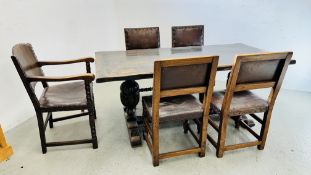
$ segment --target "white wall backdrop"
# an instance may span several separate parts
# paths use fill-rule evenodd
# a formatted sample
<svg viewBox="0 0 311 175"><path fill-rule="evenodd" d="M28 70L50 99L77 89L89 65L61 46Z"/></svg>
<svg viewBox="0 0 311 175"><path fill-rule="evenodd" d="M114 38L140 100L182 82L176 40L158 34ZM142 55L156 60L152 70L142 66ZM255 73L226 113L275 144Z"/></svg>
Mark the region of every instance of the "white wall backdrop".
<svg viewBox="0 0 311 175"><path fill-rule="evenodd" d="M229 0L139 0L30 0L0 0L0 90L0 122L5 131L24 121L34 115L34 110L21 82L10 59L11 49L14 44L21 42L28 42L32 43L39 59L62 59L89 56L94 56L94 51L105 50L118 50L125 49L124 43L123 28L128 27L159 26L161 37L161 47L171 47L171 26L180 25L205 24L205 44L217 44L241 42L270 51L279 51L290 50L294 51L294 57L297 61L296 65L289 68L283 88L307 91L311 91L311 9L311 1L307 0L237 0L233 1ZM46 69L45 74L50 75L59 75L79 71L78 66L70 69L56 69Z"/></svg>

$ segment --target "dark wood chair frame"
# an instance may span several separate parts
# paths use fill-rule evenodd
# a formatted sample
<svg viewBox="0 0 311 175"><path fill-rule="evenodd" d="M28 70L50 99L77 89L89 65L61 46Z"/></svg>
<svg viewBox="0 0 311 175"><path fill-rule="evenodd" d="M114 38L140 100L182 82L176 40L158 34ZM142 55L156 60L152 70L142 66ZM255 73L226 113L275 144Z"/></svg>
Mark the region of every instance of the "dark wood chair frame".
<svg viewBox="0 0 311 175"><path fill-rule="evenodd" d="M217 69L218 61L218 56L210 56L208 57L198 57L188 58L173 60L169 60L155 61L154 66L153 90L152 103L152 121L150 126L147 117L144 117L144 126L145 130L143 136L153 157L153 166L159 166L159 160L162 159L178 156L187 154L198 153L201 158L205 156L206 141L207 129L207 123L209 116L209 112L210 102L213 90L215 83L215 77ZM184 125L194 138L199 145L200 146L187 149L176 151L164 153L159 153L159 109L160 99L166 97L170 97L182 95L193 94L197 93L204 93L204 101L202 107L204 108L201 126L202 130L200 132L199 138L195 133L190 127L189 125ZM182 66L198 64L207 64L211 64L210 72L208 80L206 86L173 89L167 90L161 90L161 69L164 68L176 66Z"/></svg>
<svg viewBox="0 0 311 175"><path fill-rule="evenodd" d="M15 56L10 56L13 62L31 100L35 109L37 118L40 136L42 151L44 155L47 151L47 147L82 144L91 143L94 149L98 148L98 145L95 126L96 112L94 102L94 97L92 87L92 82L96 76L91 73L90 63L94 62L94 58L89 57L85 58L76 59L60 61L38 61L36 65L31 66L39 67L51 65L60 65L76 63L86 63L86 72L88 73L78 75L70 76L55 77L45 76L27 76L20 64L18 60ZM41 108L39 101L31 84L34 83L41 82L43 87L45 88L49 86L47 82L56 82L73 81L76 80L80 80L84 81L86 94L87 104L86 106L76 106L46 108ZM91 130L92 139L74 140L70 141L48 142L47 143L45 133L48 123L50 128L53 128L53 123L56 122L79 117L89 115L89 122ZM53 112L64 111L71 111L73 110L81 110L81 113L73 115L57 118L53 118L52 115ZM47 113L46 119L44 121L43 114ZM84 112L85 109L89 112Z"/></svg>
<svg viewBox="0 0 311 175"><path fill-rule="evenodd" d="M172 26L172 45L173 49L175 47L180 47L177 43L175 37L176 39L175 35L176 37L176 29L187 29L187 28L191 29L193 28L198 29L202 29L202 33L200 39L200 46L203 46L204 44L204 25L193 25L189 26ZM190 46L195 46L193 45L187 45ZM184 47L186 47L185 45Z"/></svg>
<svg viewBox="0 0 311 175"><path fill-rule="evenodd" d="M220 114L220 122L219 126L213 121L209 119L208 122L218 133L218 141L216 142L211 136L207 134L207 138L211 143L217 150L216 156L220 158L223 157L225 151L226 151L255 146L260 150L264 149L266 141L270 123L271 116L273 108L275 101L280 89L288 66L291 60L293 53L291 52L279 52L275 53L249 54L241 55L237 56L234 62L226 90ZM264 88L271 88L270 93L268 97L268 108L264 115L262 120L257 114L249 114L252 118L262 125L260 130L260 134L258 134L253 130L242 120L240 123L242 126L258 140L245 143L236 144L230 145L225 145L226 132L227 132L228 119L233 116L229 116L229 111L231 102L234 92L258 89L262 89ZM285 61L281 69L277 70L278 77L274 80L270 81L266 81L251 83L241 83L237 84L237 81L241 64L247 62L256 61L273 60L277 60L277 59Z"/></svg>

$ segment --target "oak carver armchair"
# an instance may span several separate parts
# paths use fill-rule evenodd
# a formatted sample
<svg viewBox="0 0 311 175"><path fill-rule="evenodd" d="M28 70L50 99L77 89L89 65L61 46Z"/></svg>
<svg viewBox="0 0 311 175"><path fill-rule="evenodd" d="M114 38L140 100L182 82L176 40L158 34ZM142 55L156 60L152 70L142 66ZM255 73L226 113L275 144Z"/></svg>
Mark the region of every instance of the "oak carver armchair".
<svg viewBox="0 0 311 175"><path fill-rule="evenodd" d="M171 157L194 153L198 153L200 157L204 157L205 154L207 123L209 116L209 109L211 97L213 90L218 61L218 56L211 56L207 57L196 57L188 58L157 61L154 63L153 94L152 96L145 96L142 98L143 110L143 117L145 130L143 135L151 152L153 159L153 166L159 166L159 160ZM169 121L175 122L178 121L184 121L184 132L187 133L189 131L199 145L197 147L165 153L159 153L159 125ZM199 136L189 127L188 120L197 119L202 120L200 128L201 128ZM202 92L204 95L204 100L203 104L191 94L197 94Z"/></svg>
<svg viewBox="0 0 311 175"><path fill-rule="evenodd" d="M204 25L193 25L191 26L173 26L172 29L172 47L178 47L197 46L203 46L204 44Z"/></svg>
<svg viewBox="0 0 311 175"><path fill-rule="evenodd" d="M95 61L93 58L85 58L62 61L38 61L31 44L18 44L13 47L11 58L14 64L35 109L37 118L41 142L42 152L44 155L47 151L47 147L91 143L95 150L98 146L95 125L96 112L94 104L94 98L92 88L92 82L95 77L91 72L90 63ZM75 140L70 141L50 142L46 141L45 131L48 124L50 128L53 128L53 123L64 120L80 117L80 116L89 115L89 122L91 130L91 139ZM55 77L45 76L41 67L53 65L71 64L74 63L86 63L86 73L78 75ZM53 118L53 112L66 111L72 111L74 110L78 110L82 113L59 118ZM36 98L35 89L37 82L41 82L44 89L40 98ZM50 86L47 82L67 82L65 83ZM43 114L47 114L45 121L43 115Z"/></svg>
<svg viewBox="0 0 311 175"><path fill-rule="evenodd" d="M214 92L211 101L211 105L218 113L220 117L220 123L218 127L214 121L210 120L208 122L218 133L218 138L216 142L210 135L206 135L208 139L217 150L216 157L223 157L224 152L241 148L256 146L260 150L264 149L268 133L271 118L274 105L285 75L288 66L291 60L293 53L291 52L277 52L273 53L249 54L239 55L235 58L226 89L226 90ZM259 134L249 127L247 123L241 119L240 124L252 135L256 138L256 140L244 143L240 143L229 145L225 145L228 121L229 118L237 116L243 116L245 115L249 115L261 125L260 132ZM270 93L267 100L264 99L252 92L252 90L259 89L266 89L270 89ZM258 116L257 113L263 113L263 117Z"/></svg>

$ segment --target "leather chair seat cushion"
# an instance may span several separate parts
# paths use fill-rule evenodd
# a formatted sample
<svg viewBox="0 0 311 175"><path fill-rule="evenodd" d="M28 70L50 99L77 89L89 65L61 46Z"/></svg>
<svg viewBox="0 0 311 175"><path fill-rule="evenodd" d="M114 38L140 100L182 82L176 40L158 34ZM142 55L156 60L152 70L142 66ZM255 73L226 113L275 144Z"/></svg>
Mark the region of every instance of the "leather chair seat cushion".
<svg viewBox="0 0 311 175"><path fill-rule="evenodd" d="M236 116L248 114L264 112L267 111L268 107L268 102L265 100L256 95L250 91L243 91L239 92L235 92L231 102L229 116ZM223 101L223 100L225 93L224 89L223 91L218 91L214 92L212 97L211 102L213 109L216 109L220 113Z"/></svg>
<svg viewBox="0 0 311 175"><path fill-rule="evenodd" d="M40 98L39 101L41 108L67 108L65 107L71 108L75 108L75 107L79 108L85 106L86 108L87 104L86 95L84 81L76 81L78 82L74 82L61 84L50 86L44 89L43 93Z"/></svg>
<svg viewBox="0 0 311 175"><path fill-rule="evenodd" d="M203 115L203 111L202 104L192 95L185 95L183 96L177 96L173 97L161 98L159 110L159 122L177 121L184 120L188 120L197 118L201 118ZM145 113L151 122L152 118L152 96L144 96L142 99L143 106Z"/></svg>

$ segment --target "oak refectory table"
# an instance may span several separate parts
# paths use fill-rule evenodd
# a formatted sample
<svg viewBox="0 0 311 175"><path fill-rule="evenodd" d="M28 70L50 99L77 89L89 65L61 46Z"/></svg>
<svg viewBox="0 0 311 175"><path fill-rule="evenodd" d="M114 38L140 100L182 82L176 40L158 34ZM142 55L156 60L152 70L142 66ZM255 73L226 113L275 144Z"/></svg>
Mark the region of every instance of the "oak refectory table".
<svg viewBox="0 0 311 175"><path fill-rule="evenodd" d="M96 83L103 83L113 81L125 81L121 84L120 91L121 89L120 97L121 101L124 106L125 117L131 146L137 146L141 145L141 132L139 127L138 127L141 120L136 114L136 105L138 104L140 97L140 92L143 91L151 90L151 88L140 89L138 83L134 80L152 78L153 76L154 61L163 59L191 57L196 56L200 56L219 55L219 62L217 70L220 71L231 70L234 56L240 54L265 52L263 50L241 43L236 43L234 44L211 45L190 47L168 48L146 49L122 51L104 51L96 52L95 56L96 58L95 62L96 68ZM292 60L290 64L295 64L296 60Z"/></svg>

